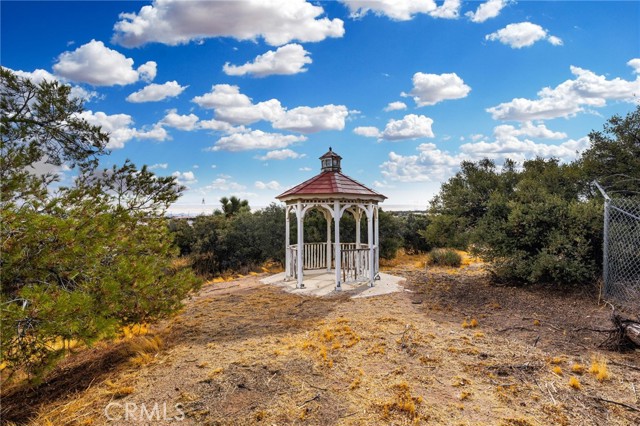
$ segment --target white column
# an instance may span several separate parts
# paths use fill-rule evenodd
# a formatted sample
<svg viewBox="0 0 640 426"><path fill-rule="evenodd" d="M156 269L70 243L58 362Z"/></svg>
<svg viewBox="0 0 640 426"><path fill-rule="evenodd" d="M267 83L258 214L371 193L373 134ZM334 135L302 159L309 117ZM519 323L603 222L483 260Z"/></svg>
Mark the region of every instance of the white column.
<svg viewBox="0 0 640 426"><path fill-rule="evenodd" d="M367 208L367 224L368 232L369 254L369 286L373 288L374 282L374 241L373 239L374 235L373 228L374 210L371 204Z"/></svg>
<svg viewBox="0 0 640 426"><path fill-rule="evenodd" d="M360 226L361 222L362 212L359 208L360 207L355 207L353 211L354 213L353 215L355 219L356 225L356 249L360 249L361 239L361 231Z"/></svg>
<svg viewBox="0 0 640 426"><path fill-rule="evenodd" d="M298 201L296 206L297 228L297 243L298 247L297 252L297 283L296 288L304 288L303 281L303 253L304 249L303 228L303 212L302 205L300 201Z"/></svg>
<svg viewBox="0 0 640 426"><path fill-rule="evenodd" d="M375 222L374 221L375 230L375 242L376 246L375 265L375 273L377 274L379 271L379 258L380 254L379 231L379 208L378 206L374 206Z"/></svg>
<svg viewBox="0 0 640 426"><path fill-rule="evenodd" d="M286 229L285 232L285 251L286 249L285 258L285 280L287 280L292 276L291 265L290 240L290 219L289 215L290 211L289 206L285 206Z"/></svg>
<svg viewBox="0 0 640 426"><path fill-rule="evenodd" d="M323 208L324 215L327 223L326 227L327 235L326 260L326 268L328 273L331 269L331 255L332 251L331 244L331 225L332 217L330 212Z"/></svg>
<svg viewBox="0 0 640 426"><path fill-rule="evenodd" d="M341 290L341 259L340 236L339 232L340 224L340 205L338 201L334 201L334 206L335 240L335 270L336 290Z"/></svg>

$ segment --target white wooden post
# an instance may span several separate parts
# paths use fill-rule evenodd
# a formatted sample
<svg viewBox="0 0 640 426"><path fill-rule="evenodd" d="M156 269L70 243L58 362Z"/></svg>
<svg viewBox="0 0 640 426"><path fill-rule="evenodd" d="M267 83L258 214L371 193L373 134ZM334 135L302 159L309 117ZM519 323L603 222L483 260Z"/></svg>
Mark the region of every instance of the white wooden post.
<svg viewBox="0 0 640 426"><path fill-rule="evenodd" d="M374 208L375 220L374 224L375 228L375 246L376 244L375 253L376 253L375 258L375 273L376 275L379 271L379 258L380 254L379 231L379 208L380 207L376 206Z"/></svg>
<svg viewBox="0 0 640 426"><path fill-rule="evenodd" d="M285 280L287 280L292 276L291 265L290 240L290 218L289 216L290 210L289 206L286 206L285 211L286 224L285 239L285 247L286 251L285 264Z"/></svg>
<svg viewBox="0 0 640 426"><path fill-rule="evenodd" d="M361 222L362 212L359 208L360 207L355 207L353 211L356 224L356 249L360 249L361 241L361 231L360 226Z"/></svg>
<svg viewBox="0 0 640 426"><path fill-rule="evenodd" d="M331 244L331 226L332 216L330 212L324 209L323 210L324 216L326 220L327 241L326 252L326 267L328 273L331 269L331 251L332 253Z"/></svg>
<svg viewBox="0 0 640 426"><path fill-rule="evenodd" d="M300 201L298 201L296 207L297 229L297 246L298 244L297 253L297 283L296 288L304 288L303 281L303 253L304 249L303 226L303 212L302 205Z"/></svg>
<svg viewBox="0 0 640 426"><path fill-rule="evenodd" d="M373 236L374 238L373 226L374 212L373 205L369 204L367 207L367 220L369 251L369 286L373 288L374 282L374 243Z"/></svg>
<svg viewBox="0 0 640 426"><path fill-rule="evenodd" d="M337 200L334 203L334 210L335 246L335 270L336 290L341 290L341 275L341 259L340 236L339 232L340 224L340 204Z"/></svg>

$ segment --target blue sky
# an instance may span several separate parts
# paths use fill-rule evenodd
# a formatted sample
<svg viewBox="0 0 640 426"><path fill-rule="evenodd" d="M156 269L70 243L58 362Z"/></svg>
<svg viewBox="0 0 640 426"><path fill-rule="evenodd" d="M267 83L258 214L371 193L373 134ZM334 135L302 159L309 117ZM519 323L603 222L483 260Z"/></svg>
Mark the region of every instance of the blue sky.
<svg viewBox="0 0 640 426"><path fill-rule="evenodd" d="M425 208L442 183L456 172L460 161L493 158L499 165L506 157L520 161L540 155L569 161L588 146L586 135L593 129L601 129L607 117L632 110L640 98L640 3L635 1L436 1L427 0L306 2L302 0L260 1L190 1L160 0L153 2L61 2L1 1L1 65L36 79L56 79L73 86L75 94L86 99L84 118L111 132L111 154L102 161L106 167L130 159L138 165L146 164L162 175L174 175L189 188L172 210L192 212L217 207L219 197L233 195L248 199L254 208L268 205L278 193L319 173L319 158L330 146L343 157L343 172L388 196L386 208Z"/></svg>

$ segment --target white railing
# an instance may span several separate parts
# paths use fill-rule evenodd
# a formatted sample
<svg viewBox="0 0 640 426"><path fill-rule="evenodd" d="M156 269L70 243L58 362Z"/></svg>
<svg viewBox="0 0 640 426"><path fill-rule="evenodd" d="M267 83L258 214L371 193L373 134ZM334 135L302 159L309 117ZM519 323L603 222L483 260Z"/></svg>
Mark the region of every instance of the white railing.
<svg viewBox="0 0 640 426"><path fill-rule="evenodd" d="M364 281L369 280L370 273L369 260L369 248L368 244L345 243L340 243L341 253L341 266L344 283L359 281ZM335 243L331 243L331 253L328 266L327 261L327 242L320 243L305 243L302 255L303 265L303 270L324 269L322 268L333 269L335 260ZM287 254L290 267L286 272L287 277L296 279L298 272L298 245L294 244L289 246Z"/></svg>
<svg viewBox="0 0 640 426"><path fill-rule="evenodd" d="M341 259L342 279L344 283L369 281L371 273L370 268L370 252L368 248L344 249L341 252Z"/></svg>

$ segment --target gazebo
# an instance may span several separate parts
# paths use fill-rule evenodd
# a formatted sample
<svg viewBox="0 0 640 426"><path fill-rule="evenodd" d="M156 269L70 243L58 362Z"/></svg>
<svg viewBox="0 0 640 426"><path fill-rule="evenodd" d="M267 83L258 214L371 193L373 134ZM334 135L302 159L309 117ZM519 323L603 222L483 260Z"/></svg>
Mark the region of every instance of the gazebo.
<svg viewBox="0 0 640 426"><path fill-rule="evenodd" d="M341 172L341 157L330 149L321 158L321 173L275 197L286 204L286 257L285 280L296 280L296 288L304 288L304 279L305 271L326 269L327 273L333 269L335 273L335 290L341 290L341 283L366 282L372 287L379 271L379 224L378 203L383 202L387 197L365 186ZM304 215L312 209L318 209L323 213L326 223L327 236L326 242L312 243L304 243ZM341 243L340 238L340 220L345 212L352 214L356 224L355 242ZM290 213L295 213L297 224L297 244L290 244ZM363 216L367 221L367 244L362 244L360 226ZM331 233L332 221L334 225L334 239L332 243Z"/></svg>

